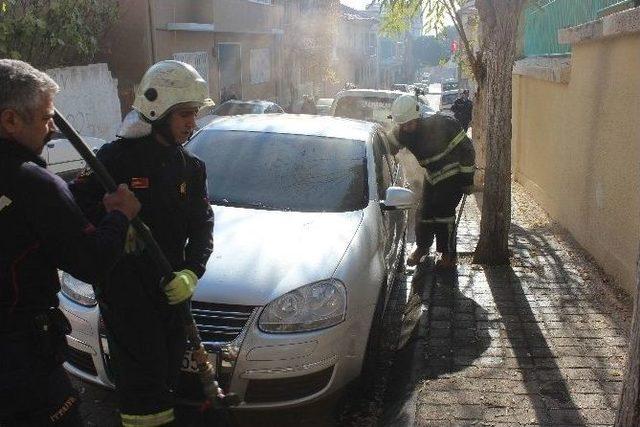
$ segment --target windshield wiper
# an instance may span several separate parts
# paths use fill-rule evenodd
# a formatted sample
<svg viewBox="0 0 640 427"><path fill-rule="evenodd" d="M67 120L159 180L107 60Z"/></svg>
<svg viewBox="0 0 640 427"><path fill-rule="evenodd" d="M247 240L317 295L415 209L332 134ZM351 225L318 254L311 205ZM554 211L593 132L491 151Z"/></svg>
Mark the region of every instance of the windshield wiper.
<svg viewBox="0 0 640 427"><path fill-rule="evenodd" d="M270 210L277 210L275 208L268 206L261 202L234 202L223 198L224 199L211 199L211 203L216 205L234 207L248 208Z"/></svg>

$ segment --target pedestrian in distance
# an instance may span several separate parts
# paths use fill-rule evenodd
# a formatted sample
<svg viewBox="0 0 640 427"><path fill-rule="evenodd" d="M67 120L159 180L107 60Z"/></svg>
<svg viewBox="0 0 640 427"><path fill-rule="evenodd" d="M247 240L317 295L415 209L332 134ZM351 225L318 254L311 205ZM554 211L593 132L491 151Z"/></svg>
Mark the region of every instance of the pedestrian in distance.
<svg viewBox="0 0 640 427"><path fill-rule="evenodd" d="M416 97L407 94L399 96L392 106L392 118L396 126L392 133L392 141L398 149L402 147L407 148L416 158L425 171L421 209L415 225L417 247L407 260L409 267L418 264L429 251L435 239L436 251L442 254L436 265L440 269L453 269L457 262L456 238L455 233L456 209L464 193L469 194L474 191L475 154L472 143L456 119L438 113L426 118L421 117Z"/></svg>
<svg viewBox="0 0 640 427"><path fill-rule="evenodd" d="M301 109L301 113L304 114L316 115L317 113L317 109L312 95L304 95L303 97L303 101Z"/></svg>
<svg viewBox="0 0 640 427"><path fill-rule="evenodd" d="M214 105L209 98L207 83L191 65L169 59L155 64L147 70L139 86L133 106L140 119L150 125L146 135L126 135L102 147L97 154L116 182L128 184L142 203L141 218L149 227L153 236L175 271L175 277L164 289L160 289L161 275L152 256L134 238L126 254L97 288L97 296L105 325L123 426L181 425L175 416L173 391L176 387L187 342L183 323L176 305L189 300L213 250L213 214L207 194L205 164L182 147L196 129L195 117L201 107ZM88 171L79 175L71 185L72 191L87 214L100 219L104 214L99 203L103 191L94 173Z"/></svg>
<svg viewBox="0 0 640 427"><path fill-rule="evenodd" d="M456 118L466 133L468 129L472 119L473 103L469 98L469 91L466 89L462 91L461 97L457 98L451 108L455 118Z"/></svg>
<svg viewBox="0 0 640 427"><path fill-rule="evenodd" d="M66 341L65 335L70 332L69 322L58 308L59 303L57 294L60 289L58 268L85 282L95 283L108 272L122 255L130 221L140 211L140 203L125 185L120 185L115 193L103 195L97 202L106 213L100 222L92 223L84 217L64 181L47 170L41 154L45 145L54 133L54 98L59 86L48 76L23 61L0 59L0 369L0 426L80 426L79 398L62 366Z"/></svg>

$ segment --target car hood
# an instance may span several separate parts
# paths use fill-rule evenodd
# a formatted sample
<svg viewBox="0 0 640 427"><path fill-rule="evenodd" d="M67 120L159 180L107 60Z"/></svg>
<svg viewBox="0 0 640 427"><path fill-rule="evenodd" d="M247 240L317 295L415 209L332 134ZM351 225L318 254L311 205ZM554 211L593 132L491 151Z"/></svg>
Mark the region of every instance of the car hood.
<svg viewBox="0 0 640 427"><path fill-rule="evenodd" d="M207 271L200 281L193 299L199 301L217 303L261 306L288 292L306 284L331 277L362 221L363 211L336 213L311 213L274 211L215 206L214 251L207 265Z"/></svg>

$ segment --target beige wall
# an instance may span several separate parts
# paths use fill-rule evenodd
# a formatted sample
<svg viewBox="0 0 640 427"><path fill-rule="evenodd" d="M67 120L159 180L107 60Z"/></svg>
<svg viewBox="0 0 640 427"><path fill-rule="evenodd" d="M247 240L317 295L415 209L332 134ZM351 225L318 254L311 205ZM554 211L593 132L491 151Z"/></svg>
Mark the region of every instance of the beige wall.
<svg viewBox="0 0 640 427"><path fill-rule="evenodd" d="M590 41L574 45L571 63L571 74L568 84L552 82L514 74L513 101L513 166L516 179L525 185L552 216L568 229L580 244L591 253L603 268L617 279L618 283L632 293L635 288L636 262L640 232L640 33L620 37Z"/></svg>

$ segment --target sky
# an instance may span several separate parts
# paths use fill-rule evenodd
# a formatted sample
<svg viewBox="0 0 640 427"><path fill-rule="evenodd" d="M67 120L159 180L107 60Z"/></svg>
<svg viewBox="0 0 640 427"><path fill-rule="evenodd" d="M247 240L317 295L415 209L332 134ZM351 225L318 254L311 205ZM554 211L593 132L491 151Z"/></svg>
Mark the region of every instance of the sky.
<svg viewBox="0 0 640 427"><path fill-rule="evenodd" d="M340 0L342 4L346 5L353 8L361 10L364 10L368 3L370 3L370 0Z"/></svg>

